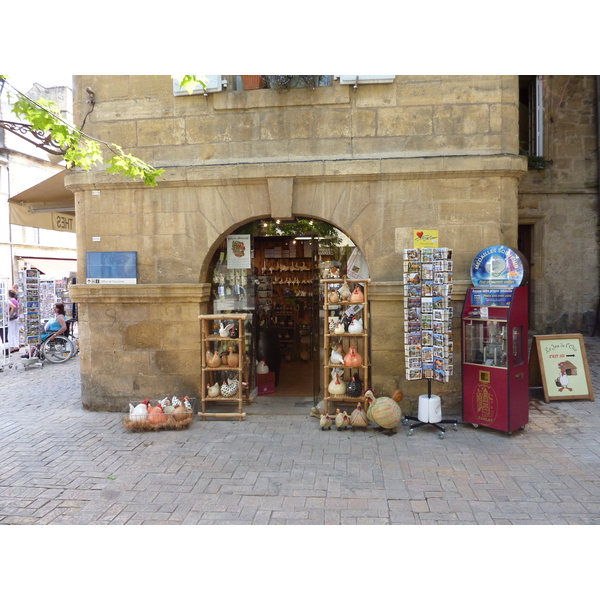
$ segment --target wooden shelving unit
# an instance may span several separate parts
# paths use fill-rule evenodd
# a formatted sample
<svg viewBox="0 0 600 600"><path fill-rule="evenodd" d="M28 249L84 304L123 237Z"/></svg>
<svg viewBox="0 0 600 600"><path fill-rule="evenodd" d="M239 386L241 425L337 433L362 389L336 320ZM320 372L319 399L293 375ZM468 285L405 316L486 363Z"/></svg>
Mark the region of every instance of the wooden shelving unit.
<svg viewBox="0 0 600 600"><path fill-rule="evenodd" d="M248 368L248 363L245 346L246 342L244 324L249 315L245 314L213 314L199 316L201 323L201 355L202 359L201 410L198 415L204 422L208 417L219 418L236 418L241 421L245 418L246 414L243 409L244 400L249 403ZM217 367L209 367L207 363L207 351L213 352L218 351L223 344L237 346L239 357L239 363L237 367L232 367L224 363ZM220 395L213 397L208 397L207 384L212 386L217 382L221 383L225 380L227 372L236 372L238 387L234 396L226 397ZM224 338L214 331L214 324L222 321L228 322L235 321L238 332L237 338L228 337ZM237 404L237 411L227 412L208 412L207 407L208 403L229 404Z"/></svg>
<svg viewBox="0 0 600 600"><path fill-rule="evenodd" d="M330 415L336 404L346 405L355 409L357 403L361 401L364 411L368 408L364 393L370 386L369 314L368 309L368 286L370 279L351 280L335 279L323 279L319 282L324 285L324 367L324 408ZM344 380L346 384L350 383L352 373L359 372L363 387L361 396L357 397L346 395L331 395L328 389L331 378L332 369L343 368L345 375ZM336 313L344 314L354 306L358 318L362 318L363 324L363 330L361 334L351 333L334 334L329 327L330 317L335 317ZM343 348L342 357L348 352L350 346L354 346L362 358L362 365L358 367L353 367L342 364L331 364L330 359L332 347L341 341ZM330 291L339 289L345 281L353 290L355 284L360 284L364 297L363 302L342 301L330 302L328 297Z"/></svg>

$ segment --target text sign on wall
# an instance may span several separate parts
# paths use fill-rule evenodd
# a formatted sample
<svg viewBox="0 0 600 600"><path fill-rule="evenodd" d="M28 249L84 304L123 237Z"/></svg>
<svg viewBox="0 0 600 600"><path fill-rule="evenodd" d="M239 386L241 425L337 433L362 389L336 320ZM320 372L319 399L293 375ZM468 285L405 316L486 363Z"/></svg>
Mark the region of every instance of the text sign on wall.
<svg viewBox="0 0 600 600"><path fill-rule="evenodd" d="M131 251L125 251L123 252L86 252L86 283L91 284L137 284L137 252Z"/></svg>
<svg viewBox="0 0 600 600"><path fill-rule="evenodd" d="M553 400L567 400L588 399L594 402L594 397L582 334L563 334L561 335L542 335L534 336L529 364L530 386L534 387L542 385L546 402Z"/></svg>

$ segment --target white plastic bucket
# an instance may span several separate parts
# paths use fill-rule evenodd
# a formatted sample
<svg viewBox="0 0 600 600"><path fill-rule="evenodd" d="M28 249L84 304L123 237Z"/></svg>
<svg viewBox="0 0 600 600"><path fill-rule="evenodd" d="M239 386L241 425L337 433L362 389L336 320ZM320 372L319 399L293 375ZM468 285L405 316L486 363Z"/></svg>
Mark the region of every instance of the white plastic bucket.
<svg viewBox="0 0 600 600"><path fill-rule="evenodd" d="M433 395L429 396L426 394L419 396L418 417L419 421L427 423L436 423L442 420L441 399L438 395Z"/></svg>

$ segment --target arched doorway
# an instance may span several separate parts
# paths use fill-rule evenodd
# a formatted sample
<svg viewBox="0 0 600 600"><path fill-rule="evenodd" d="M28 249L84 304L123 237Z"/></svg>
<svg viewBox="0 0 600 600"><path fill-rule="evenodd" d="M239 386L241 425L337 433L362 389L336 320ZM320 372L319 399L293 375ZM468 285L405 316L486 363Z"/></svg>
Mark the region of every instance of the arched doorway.
<svg viewBox="0 0 600 600"><path fill-rule="evenodd" d="M293 413L295 408L304 412L307 406L317 404L323 395L323 325L322 305L323 291L319 279L333 275L345 276L352 266L357 277L368 277L367 267L361 253L351 239L333 225L313 219L298 218L292 221L281 222L263 219L248 223L223 238L212 258L208 273L211 284L211 309L214 314L222 314L225 322L227 313L246 313L250 315L245 327L248 333L247 354L250 360L249 381L253 403L267 406L275 413ZM250 244L251 260L245 264L236 264L231 255L235 243Z"/></svg>

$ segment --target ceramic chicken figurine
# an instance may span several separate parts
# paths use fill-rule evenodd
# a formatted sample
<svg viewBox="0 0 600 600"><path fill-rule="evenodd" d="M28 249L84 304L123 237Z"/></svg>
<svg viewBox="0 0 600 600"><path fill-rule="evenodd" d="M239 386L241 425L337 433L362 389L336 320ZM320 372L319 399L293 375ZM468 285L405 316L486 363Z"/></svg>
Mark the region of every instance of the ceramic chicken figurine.
<svg viewBox="0 0 600 600"><path fill-rule="evenodd" d="M330 304L335 304L339 302L340 301L340 297L338 291L334 290L333 290L329 292L328 296L328 300Z"/></svg>
<svg viewBox="0 0 600 600"><path fill-rule="evenodd" d="M357 427L363 428L367 428L369 422L363 409L359 402L356 409L350 414L349 420L350 424L353 429Z"/></svg>
<svg viewBox="0 0 600 600"><path fill-rule="evenodd" d="M150 404L150 399L146 399L135 407L131 403L129 404L130 410L130 420L146 420L148 416L148 407Z"/></svg>
<svg viewBox="0 0 600 600"><path fill-rule="evenodd" d="M357 367L362 366L362 358L356 350L354 346L350 346L348 353L344 356L344 365L351 367Z"/></svg>
<svg viewBox="0 0 600 600"><path fill-rule="evenodd" d="M377 424L384 434L389 435L394 435L396 426L401 422L402 414L400 408L397 402L391 398L383 396L376 399L371 389L367 390L364 395L369 399L370 406L367 412L367 418Z"/></svg>
<svg viewBox="0 0 600 600"><path fill-rule="evenodd" d="M159 402L155 407L150 408L148 412L148 420L150 423L155 425L165 423L168 418Z"/></svg>
<svg viewBox="0 0 600 600"><path fill-rule="evenodd" d="M358 319L357 320L354 316L349 326L348 327L348 333L350 333L356 335L362 334L364 329L363 326L362 318Z"/></svg>
<svg viewBox="0 0 600 600"><path fill-rule="evenodd" d="M221 359L218 352L212 353L211 351L207 351L206 356L207 354L207 366L213 368L219 367L221 364Z"/></svg>
<svg viewBox="0 0 600 600"><path fill-rule="evenodd" d="M353 303L360 303L364 302L364 295L358 284L356 284L352 293L350 297L350 302Z"/></svg>
<svg viewBox="0 0 600 600"><path fill-rule="evenodd" d="M174 409L172 405L172 401L169 397L165 397L164 399L159 402L159 403L163 410L167 415L172 413Z"/></svg>
<svg viewBox="0 0 600 600"><path fill-rule="evenodd" d="M345 394L346 390L346 385L344 381L340 379L339 375L336 372L335 377L329 384L328 388L329 394L336 395L341 395Z"/></svg>
<svg viewBox="0 0 600 600"><path fill-rule="evenodd" d="M225 327L222 321L220 322L219 335L220 337L225 338L229 337L229 332L234 326L234 324L230 324L226 326Z"/></svg>
<svg viewBox="0 0 600 600"><path fill-rule="evenodd" d="M344 364L344 358L342 354L340 353L336 347L332 347L332 349L330 357L330 364Z"/></svg>
<svg viewBox="0 0 600 600"><path fill-rule="evenodd" d="M210 384L206 384L207 390L207 396L211 398L217 397L219 395L220 391L220 387L218 382L215 382L215 384L211 386Z"/></svg>
<svg viewBox="0 0 600 600"><path fill-rule="evenodd" d="M221 396L226 397L231 397L235 395L238 389L238 383L237 379L229 379L228 377L227 382L223 382L221 386Z"/></svg>
<svg viewBox="0 0 600 600"><path fill-rule="evenodd" d="M352 292L351 292L347 283L347 281L344 277L344 282L340 288L339 288L338 292L340 296L343 301L347 301L351 295Z"/></svg>
<svg viewBox="0 0 600 600"><path fill-rule="evenodd" d="M259 361L256 367L256 373L259 374L265 374L269 373L269 368L267 364L266 364L264 360L260 360L262 361Z"/></svg>
<svg viewBox="0 0 600 600"><path fill-rule="evenodd" d="M346 411L341 412L339 409L336 409L335 425L338 430L345 430L349 425L349 419Z"/></svg>
<svg viewBox="0 0 600 600"><path fill-rule="evenodd" d="M345 329L344 325L342 321L338 321L335 326L333 332L334 334L338 335L343 334L345 333Z"/></svg>
<svg viewBox="0 0 600 600"><path fill-rule="evenodd" d="M350 396L355 398L360 397L362 393L363 385L358 373L352 375L352 380L347 387L346 394Z"/></svg>
<svg viewBox="0 0 600 600"><path fill-rule="evenodd" d="M320 424L321 430L330 430L332 425L332 421L328 413L324 412L323 412L320 418Z"/></svg>

